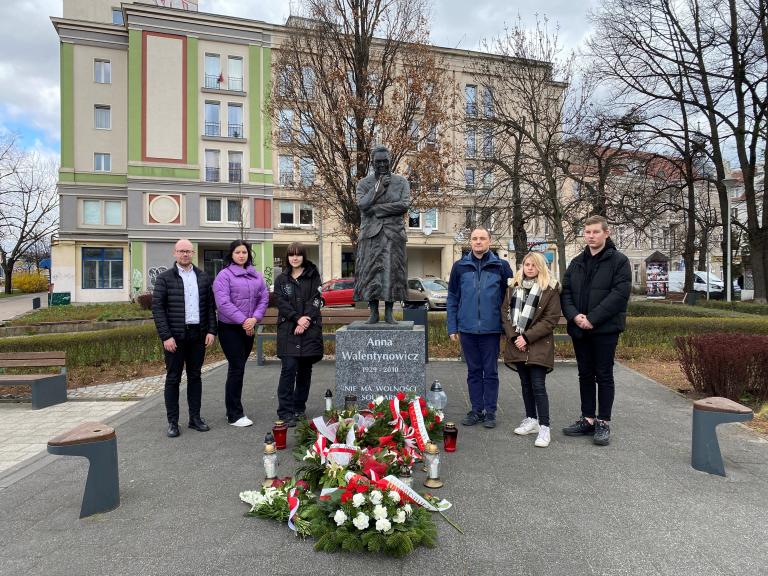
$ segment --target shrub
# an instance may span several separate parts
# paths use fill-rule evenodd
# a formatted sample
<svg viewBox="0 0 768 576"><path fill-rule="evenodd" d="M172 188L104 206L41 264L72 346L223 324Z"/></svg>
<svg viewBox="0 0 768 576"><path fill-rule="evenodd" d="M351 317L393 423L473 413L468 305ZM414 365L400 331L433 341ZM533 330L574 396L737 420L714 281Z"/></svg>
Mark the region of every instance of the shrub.
<svg viewBox="0 0 768 576"><path fill-rule="evenodd" d="M708 396L722 396L737 401L748 395L758 402L762 402L768 399L768 382L765 377L768 372L768 336L736 333L712 333L695 335L676 337L676 347L681 367L688 380L696 391Z"/></svg>
<svg viewBox="0 0 768 576"><path fill-rule="evenodd" d="M731 301L733 302L711 300L706 302L706 300L696 305L705 308L720 310L726 310L757 315L768 315L768 304L760 304L751 302Z"/></svg>
<svg viewBox="0 0 768 576"><path fill-rule="evenodd" d="M703 309L697 306L693 306L657 301L635 301L629 303L628 310L628 316L635 317L714 317L728 315L720 310Z"/></svg>
<svg viewBox="0 0 768 576"><path fill-rule="evenodd" d="M30 272L17 272L13 274L12 281L13 287L23 293L30 293L43 292L48 290L48 278L45 274Z"/></svg>
<svg viewBox="0 0 768 576"><path fill-rule="evenodd" d="M152 304L152 292L143 292L145 293L138 294L135 298L135 302L144 310L151 310Z"/></svg>

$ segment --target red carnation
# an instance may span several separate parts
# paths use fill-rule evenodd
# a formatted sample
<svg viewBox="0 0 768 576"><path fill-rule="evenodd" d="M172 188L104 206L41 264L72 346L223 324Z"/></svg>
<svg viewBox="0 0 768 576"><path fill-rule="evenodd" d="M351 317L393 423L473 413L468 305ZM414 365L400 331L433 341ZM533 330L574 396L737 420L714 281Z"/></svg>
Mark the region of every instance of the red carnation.
<svg viewBox="0 0 768 576"><path fill-rule="evenodd" d="M309 490L309 486L307 482L303 480L300 480L296 482L296 489L300 491L301 492L305 492Z"/></svg>
<svg viewBox="0 0 768 576"><path fill-rule="evenodd" d="M404 392L401 391L396 394L397 399L400 401L404 401L406 397Z"/></svg>
<svg viewBox="0 0 768 576"><path fill-rule="evenodd" d="M423 397L419 397L419 403L423 410L427 408L427 405L425 400Z"/></svg>
<svg viewBox="0 0 768 576"><path fill-rule="evenodd" d="M341 496L341 503L345 503L352 499L353 495L352 493L348 492L345 491Z"/></svg>
<svg viewBox="0 0 768 576"><path fill-rule="evenodd" d="M364 493L368 491L368 487L364 484L360 483L355 486L355 489L357 493Z"/></svg>
<svg viewBox="0 0 768 576"><path fill-rule="evenodd" d="M370 409L374 409L375 408L375 404L373 402L369 402L368 405L368 406Z"/></svg>

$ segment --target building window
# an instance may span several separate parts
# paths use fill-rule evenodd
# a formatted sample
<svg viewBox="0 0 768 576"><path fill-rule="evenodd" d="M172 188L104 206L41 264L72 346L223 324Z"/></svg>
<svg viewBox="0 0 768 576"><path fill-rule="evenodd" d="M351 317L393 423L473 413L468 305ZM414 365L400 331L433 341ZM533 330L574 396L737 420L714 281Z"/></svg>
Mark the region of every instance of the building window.
<svg viewBox="0 0 768 576"><path fill-rule="evenodd" d="M429 209L421 211L414 209L410 209L408 213L408 229L425 229L436 230L438 225L437 208L429 208Z"/></svg>
<svg viewBox="0 0 768 576"><path fill-rule="evenodd" d="M300 144L309 145L314 136L314 131L311 112L300 112L300 133L298 137Z"/></svg>
<svg viewBox="0 0 768 576"><path fill-rule="evenodd" d="M639 284L640 282L640 264L633 264L633 283L635 284Z"/></svg>
<svg viewBox="0 0 768 576"><path fill-rule="evenodd" d="M94 110L94 125L96 129L100 129L111 130L111 107L108 105L95 105Z"/></svg>
<svg viewBox="0 0 768 576"><path fill-rule="evenodd" d="M98 59L94 59L94 80L96 83L111 84L111 62L108 60Z"/></svg>
<svg viewBox="0 0 768 576"><path fill-rule="evenodd" d="M483 136L482 153L485 158L491 158L494 152L493 137L493 128L488 127L483 130Z"/></svg>
<svg viewBox="0 0 768 576"><path fill-rule="evenodd" d="M205 182L220 182L220 154L219 150L205 150Z"/></svg>
<svg viewBox="0 0 768 576"><path fill-rule="evenodd" d="M466 157L470 158L474 158L476 155L476 129L473 127L467 127L465 135L465 143Z"/></svg>
<svg viewBox="0 0 768 576"><path fill-rule="evenodd" d="M82 248L82 289L123 289L123 248Z"/></svg>
<svg viewBox="0 0 768 576"><path fill-rule="evenodd" d="M227 198L205 197L205 223L222 223L239 224L242 219L242 206L240 198Z"/></svg>
<svg viewBox="0 0 768 576"><path fill-rule="evenodd" d="M229 90L243 92L243 59L240 57L229 56L228 59L228 70L227 85Z"/></svg>
<svg viewBox="0 0 768 576"><path fill-rule="evenodd" d="M412 119L410 123L408 135L412 143L415 145L419 142L419 125L418 120Z"/></svg>
<svg viewBox="0 0 768 576"><path fill-rule="evenodd" d="M421 227L420 211L415 209L410 209L408 213L408 228L413 229L420 229Z"/></svg>
<svg viewBox="0 0 768 576"><path fill-rule="evenodd" d="M299 167L301 182L301 186L308 187L312 186L314 184L315 176L315 166L314 161L310 158L301 158L299 161Z"/></svg>
<svg viewBox="0 0 768 576"><path fill-rule="evenodd" d="M429 129L426 136L426 145L432 147L436 146L437 142L437 127L434 123Z"/></svg>
<svg viewBox="0 0 768 576"><path fill-rule="evenodd" d="M465 85L466 115L471 116L477 116L477 87L473 85Z"/></svg>
<svg viewBox="0 0 768 576"><path fill-rule="evenodd" d="M488 190L493 189L494 181L494 175L492 169L487 169L483 175L483 187Z"/></svg>
<svg viewBox="0 0 768 576"><path fill-rule="evenodd" d="M278 157L279 169L279 183L283 186L292 186L294 179L294 168L293 157L289 155L281 155Z"/></svg>
<svg viewBox="0 0 768 576"><path fill-rule="evenodd" d="M242 105L229 103L228 106L228 136L232 138L243 138L243 112Z"/></svg>
<svg viewBox="0 0 768 576"><path fill-rule="evenodd" d="M119 200L83 199L81 207L81 224L85 226L124 226L123 213L123 202Z"/></svg>
<svg viewBox="0 0 768 576"><path fill-rule="evenodd" d="M738 221L739 209L738 207L732 207L731 210L731 220L734 221Z"/></svg>
<svg viewBox="0 0 768 576"><path fill-rule="evenodd" d="M438 216L436 208L430 208L425 210L423 214L423 228L430 228L435 231L438 227Z"/></svg>
<svg viewBox="0 0 768 576"><path fill-rule="evenodd" d="M278 71L277 84L277 92L279 97L287 97L291 96L293 92L292 87L292 77L294 74L292 66L287 66Z"/></svg>
<svg viewBox="0 0 768 576"><path fill-rule="evenodd" d="M94 153L94 171L99 172L111 172L111 153Z"/></svg>
<svg viewBox="0 0 768 576"><path fill-rule="evenodd" d="M287 144L291 142L292 138L293 111L288 109L283 109L279 111L278 126L278 142L282 144Z"/></svg>
<svg viewBox="0 0 768 576"><path fill-rule="evenodd" d="M670 229L667 228L662 230L662 247L663 249L667 249L669 248L670 236Z"/></svg>
<svg viewBox="0 0 768 576"><path fill-rule="evenodd" d="M315 74L313 68L308 66L302 67L302 76L301 78L303 95L307 98L310 99L314 97L315 85Z"/></svg>
<svg viewBox="0 0 768 576"><path fill-rule="evenodd" d="M301 203L299 207L299 224L301 225L310 226L314 225L314 213L312 205L305 203Z"/></svg>
<svg viewBox="0 0 768 576"><path fill-rule="evenodd" d="M220 136L220 102L205 101L205 136Z"/></svg>
<svg viewBox="0 0 768 576"><path fill-rule="evenodd" d="M467 188L473 188L475 185L475 168L471 167L467 167L465 170L465 182Z"/></svg>
<svg viewBox="0 0 768 576"><path fill-rule="evenodd" d="M355 119L349 115L346 119L344 127L345 135L345 144L348 150L356 150L357 141L356 134Z"/></svg>
<svg viewBox="0 0 768 576"><path fill-rule="evenodd" d="M483 113L486 118L490 118L494 117L494 108L493 93L491 87L485 87L483 93Z"/></svg>
<svg viewBox="0 0 768 576"><path fill-rule="evenodd" d="M219 89L223 80L221 71L220 60L220 56L217 54L205 54L205 81L204 86L207 88Z"/></svg>
<svg viewBox="0 0 768 576"><path fill-rule="evenodd" d="M243 153L231 151L228 154L228 167L229 177L228 181L231 183L242 183L242 165Z"/></svg>
<svg viewBox="0 0 768 576"><path fill-rule="evenodd" d="M124 18L123 13L121 8L112 8L112 23L115 25L124 25Z"/></svg>
<svg viewBox="0 0 768 576"><path fill-rule="evenodd" d="M279 217L279 223L282 225L294 225L294 207L293 202L283 201L279 201L279 208L280 212Z"/></svg>

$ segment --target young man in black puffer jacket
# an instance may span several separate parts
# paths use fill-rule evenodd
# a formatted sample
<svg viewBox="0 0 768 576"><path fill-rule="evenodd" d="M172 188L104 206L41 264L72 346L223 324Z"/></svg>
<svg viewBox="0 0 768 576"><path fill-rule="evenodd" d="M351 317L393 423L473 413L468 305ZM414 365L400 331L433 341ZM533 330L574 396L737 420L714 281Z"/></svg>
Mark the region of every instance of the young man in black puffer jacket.
<svg viewBox="0 0 768 576"><path fill-rule="evenodd" d="M631 269L628 258L618 251L610 238L607 220L603 216L595 215L585 219L584 234L587 245L584 251L572 260L565 274L561 298L562 312L568 322L567 330L572 339L578 366L582 417L573 424L563 429L563 433L570 436L593 435L593 442L598 445L608 445L610 441L610 429L609 425L614 397L614 385L613 368L615 352L620 333L625 329L626 313L631 290ZM596 412L596 390L598 408Z"/></svg>

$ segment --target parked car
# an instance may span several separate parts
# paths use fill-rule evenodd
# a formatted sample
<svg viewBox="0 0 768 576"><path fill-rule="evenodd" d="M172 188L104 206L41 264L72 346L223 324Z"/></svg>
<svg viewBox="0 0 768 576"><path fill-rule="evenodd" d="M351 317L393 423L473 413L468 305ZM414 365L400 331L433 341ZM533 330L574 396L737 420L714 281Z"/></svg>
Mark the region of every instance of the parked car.
<svg viewBox="0 0 768 576"><path fill-rule="evenodd" d="M323 306L354 306L353 294L355 278L341 278L329 280L321 286L321 295Z"/></svg>
<svg viewBox="0 0 768 576"><path fill-rule="evenodd" d="M671 271L669 274L668 292L682 292L685 278L685 271ZM723 298L724 294L724 285L723 280L711 273L709 275L709 288L710 298L717 299ZM699 293L699 295L706 295L707 291L707 271L694 271L694 282L693 291Z"/></svg>
<svg viewBox="0 0 768 576"><path fill-rule="evenodd" d="M426 276L426 277L409 278L407 282L408 292L408 301L422 303L424 307L430 310L440 309L442 310L446 309L447 304L448 286L447 282L439 278Z"/></svg>

